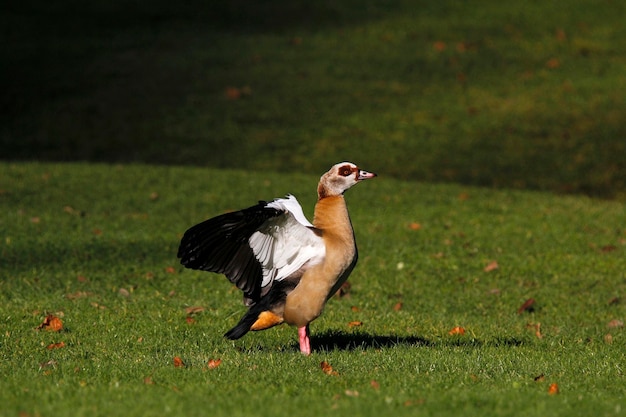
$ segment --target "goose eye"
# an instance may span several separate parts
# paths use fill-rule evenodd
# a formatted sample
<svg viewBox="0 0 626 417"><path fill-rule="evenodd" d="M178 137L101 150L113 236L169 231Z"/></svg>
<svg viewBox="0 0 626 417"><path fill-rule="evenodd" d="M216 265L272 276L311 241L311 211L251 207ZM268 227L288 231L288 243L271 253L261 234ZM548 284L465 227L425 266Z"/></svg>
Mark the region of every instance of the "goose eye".
<svg viewBox="0 0 626 417"><path fill-rule="evenodd" d="M348 176L352 175L353 170L349 167L342 167L339 172L341 176L347 177Z"/></svg>

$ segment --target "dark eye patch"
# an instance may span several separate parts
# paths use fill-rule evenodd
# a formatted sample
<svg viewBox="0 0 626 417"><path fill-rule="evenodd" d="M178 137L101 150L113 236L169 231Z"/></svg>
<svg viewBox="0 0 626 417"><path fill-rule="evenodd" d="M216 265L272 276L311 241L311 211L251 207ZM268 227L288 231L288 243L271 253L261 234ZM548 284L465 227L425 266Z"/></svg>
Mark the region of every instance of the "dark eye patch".
<svg viewBox="0 0 626 417"><path fill-rule="evenodd" d="M348 166L344 166L339 169L339 174L342 176L346 177L352 175L353 171L352 167Z"/></svg>

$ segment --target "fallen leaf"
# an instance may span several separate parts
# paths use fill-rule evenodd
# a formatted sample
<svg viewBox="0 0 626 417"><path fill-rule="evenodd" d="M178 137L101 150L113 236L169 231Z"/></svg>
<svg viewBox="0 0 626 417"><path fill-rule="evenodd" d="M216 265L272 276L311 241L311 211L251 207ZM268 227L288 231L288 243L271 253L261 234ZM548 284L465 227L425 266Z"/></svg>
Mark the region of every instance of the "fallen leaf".
<svg viewBox="0 0 626 417"><path fill-rule="evenodd" d="M561 64L559 59L555 58L552 58L548 60L546 64L546 67L550 69L555 69L559 67L560 67Z"/></svg>
<svg viewBox="0 0 626 417"><path fill-rule="evenodd" d="M85 277L81 275L80 274L77 278L77 281L80 282L85 283L83 282L88 282L88 279Z"/></svg>
<svg viewBox="0 0 626 417"><path fill-rule="evenodd" d="M96 228L92 230L92 232L94 235L98 235L98 236L103 234L103 231L100 229Z"/></svg>
<svg viewBox="0 0 626 417"><path fill-rule="evenodd" d="M351 311L356 312L360 311L360 308L357 306L351 306Z"/></svg>
<svg viewBox="0 0 626 417"><path fill-rule="evenodd" d="M395 311L400 311L403 307L403 303L401 302L396 303L393 307L394 312Z"/></svg>
<svg viewBox="0 0 626 417"><path fill-rule="evenodd" d="M177 368L185 367L185 365L181 358L177 356L176 355L173 359L174 366Z"/></svg>
<svg viewBox="0 0 626 417"><path fill-rule="evenodd" d="M57 332L63 329L63 325L61 319L56 316L50 313L44 320L37 328L37 330L57 331Z"/></svg>
<svg viewBox="0 0 626 417"><path fill-rule="evenodd" d="M65 347L65 343L63 342L60 342L56 343L52 343L46 346L48 347L45 347L49 350L61 348Z"/></svg>
<svg viewBox="0 0 626 417"><path fill-rule="evenodd" d="M411 406L422 405L425 403L425 399L419 398L421 399L411 400L407 400L402 404L406 407Z"/></svg>
<svg viewBox="0 0 626 417"><path fill-rule="evenodd" d="M433 47L436 51L441 52L445 50L446 48L446 43L442 41L437 41L433 43Z"/></svg>
<svg viewBox="0 0 626 417"><path fill-rule="evenodd" d="M559 393L559 388L557 383L551 383L548 389L548 394L551 395L555 395Z"/></svg>
<svg viewBox="0 0 626 417"><path fill-rule="evenodd" d="M612 344L613 342L613 336L609 333L607 333L604 337L604 342L607 344Z"/></svg>
<svg viewBox="0 0 626 417"><path fill-rule="evenodd" d="M329 363L325 361L320 362L320 366L323 372L328 375L335 376L339 375L337 371L335 371Z"/></svg>
<svg viewBox="0 0 626 417"><path fill-rule="evenodd" d="M222 360L220 359L212 359L208 361L207 365L208 369L214 369L221 365Z"/></svg>
<svg viewBox="0 0 626 417"><path fill-rule="evenodd" d="M195 323L196 320L192 317L188 316L186 318L186 322L187 324L191 324Z"/></svg>
<svg viewBox="0 0 626 417"><path fill-rule="evenodd" d="M154 385L154 383L151 376L148 376L144 378L143 383L147 385Z"/></svg>
<svg viewBox="0 0 626 417"><path fill-rule="evenodd" d="M205 311L205 307L199 306L194 306L190 307L186 307L185 311L187 315L194 315L201 312Z"/></svg>
<svg viewBox="0 0 626 417"><path fill-rule="evenodd" d="M118 291L119 294L124 297L127 298L130 296L130 292L126 289L124 288L120 288Z"/></svg>
<svg viewBox="0 0 626 417"><path fill-rule="evenodd" d="M158 198L159 200L159 194L156 192L151 192L149 198L151 199L149 200L156 201Z"/></svg>
<svg viewBox="0 0 626 417"><path fill-rule="evenodd" d="M352 321L348 323L348 326L352 328L353 327L358 327L363 325L363 322L359 321Z"/></svg>
<svg viewBox="0 0 626 417"><path fill-rule="evenodd" d="M357 397L359 396L359 392L356 390L346 390L345 393L347 396L352 397Z"/></svg>
<svg viewBox="0 0 626 417"><path fill-rule="evenodd" d="M534 311L534 307L535 301L533 298L529 298L518 308L517 313L518 315L521 314L526 311L527 312L532 312Z"/></svg>
<svg viewBox="0 0 626 417"><path fill-rule="evenodd" d="M351 284L348 282L344 282L342 286L339 289L336 294L339 298L345 298L343 297L349 298L350 296Z"/></svg>
<svg viewBox="0 0 626 417"><path fill-rule="evenodd" d="M43 370L51 367L56 369L57 361L52 359L51 360L47 360L49 361L39 363L39 370Z"/></svg>
<svg viewBox="0 0 626 417"><path fill-rule="evenodd" d="M453 328L447 333L450 335L464 335L466 331L465 330L463 327L457 326Z"/></svg>
<svg viewBox="0 0 626 417"><path fill-rule="evenodd" d="M607 327L611 329L619 328L623 328L624 326L624 325L623 321L617 319L613 319L615 320L612 320L607 323Z"/></svg>
<svg viewBox="0 0 626 417"><path fill-rule="evenodd" d="M240 89L235 87L227 87L224 92L224 95L226 99L231 100L236 100L240 99L242 94Z"/></svg>
<svg viewBox="0 0 626 417"><path fill-rule="evenodd" d="M484 267L484 271L486 272L490 272L499 268L499 265L497 261L493 261Z"/></svg>
<svg viewBox="0 0 626 417"><path fill-rule="evenodd" d="M371 380L370 383L370 385L373 389L378 390L380 389L380 384L375 380Z"/></svg>
<svg viewBox="0 0 626 417"><path fill-rule="evenodd" d="M40 217L34 216L36 217L31 217L30 219L31 223L36 224L40 223L41 221Z"/></svg>
<svg viewBox="0 0 626 417"><path fill-rule="evenodd" d="M617 247L614 245L606 245L601 247L601 252L605 253L609 253L617 250Z"/></svg>
<svg viewBox="0 0 626 417"><path fill-rule="evenodd" d="M89 297L93 295L93 293L82 291L76 291L78 292L67 294L66 293L65 298L72 300Z"/></svg>
<svg viewBox="0 0 626 417"><path fill-rule="evenodd" d="M420 223L413 222L409 224L409 228L416 231L421 229L422 227Z"/></svg>
<svg viewBox="0 0 626 417"><path fill-rule="evenodd" d="M175 268L171 266L169 266L165 268L166 273L168 273L172 274L176 272Z"/></svg>
<svg viewBox="0 0 626 417"><path fill-rule="evenodd" d="M469 199L470 197L469 193L465 192L461 192L458 196L458 199L461 201L465 201Z"/></svg>
<svg viewBox="0 0 626 417"><path fill-rule="evenodd" d="M526 325L527 328L536 330L535 331L535 336L540 339L544 337L543 336L541 332L541 323L537 323L535 324L531 323Z"/></svg>

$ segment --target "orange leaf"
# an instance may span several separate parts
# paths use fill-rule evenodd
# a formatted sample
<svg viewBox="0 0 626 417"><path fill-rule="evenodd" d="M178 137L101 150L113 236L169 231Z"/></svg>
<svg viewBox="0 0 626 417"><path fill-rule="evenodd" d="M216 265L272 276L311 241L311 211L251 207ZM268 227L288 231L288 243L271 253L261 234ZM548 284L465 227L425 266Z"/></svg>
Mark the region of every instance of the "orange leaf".
<svg viewBox="0 0 626 417"><path fill-rule="evenodd" d="M457 326L453 328L447 333L450 335L464 335L466 331L465 330L463 327Z"/></svg>
<svg viewBox="0 0 626 417"><path fill-rule="evenodd" d="M349 328L350 327L358 327L363 325L363 322L359 321L352 321L348 323Z"/></svg>
<svg viewBox="0 0 626 417"><path fill-rule="evenodd" d="M624 327L624 325L623 321L616 319L612 320L607 324L608 329L609 328L620 328Z"/></svg>
<svg viewBox="0 0 626 417"><path fill-rule="evenodd" d="M49 350L60 348L66 347L64 342L59 342L57 343L53 343L49 344L46 348Z"/></svg>
<svg viewBox="0 0 626 417"><path fill-rule="evenodd" d="M551 58L551 59L547 61L546 66L547 68L552 69L556 69L556 68L560 67L561 63L560 62L557 58Z"/></svg>
<svg viewBox="0 0 626 417"><path fill-rule="evenodd" d="M557 383L551 383L548 389L548 394L553 395L555 395L559 393L559 388Z"/></svg>
<svg viewBox="0 0 626 417"><path fill-rule="evenodd" d="M484 271L486 272L490 272L499 268L498 262L497 261L493 261L488 264L488 265L484 267Z"/></svg>
<svg viewBox="0 0 626 417"><path fill-rule="evenodd" d="M409 228L412 230L416 230L416 231L421 229L421 227L422 227L420 223L413 222L409 224Z"/></svg>
<svg viewBox="0 0 626 417"><path fill-rule="evenodd" d="M184 367L185 367L185 365L181 358L177 356L176 355L173 359L174 366L177 368Z"/></svg>
<svg viewBox="0 0 626 417"><path fill-rule="evenodd" d="M373 389L378 390L380 389L380 384L375 380L371 380L370 383L370 385Z"/></svg>
<svg viewBox="0 0 626 417"><path fill-rule="evenodd" d="M222 360L220 359L212 359L208 361L207 365L208 369L214 369L218 367L221 364Z"/></svg>
<svg viewBox="0 0 626 417"><path fill-rule="evenodd" d="M192 324L196 321L195 320L193 317L187 316L186 319L187 324Z"/></svg>
<svg viewBox="0 0 626 417"><path fill-rule="evenodd" d="M395 311L400 311L403 307L403 303L401 302L396 303L393 307L394 312Z"/></svg>
<svg viewBox="0 0 626 417"><path fill-rule="evenodd" d="M171 266L169 266L165 268L166 273L168 273L172 274L176 272L175 268Z"/></svg>
<svg viewBox="0 0 626 417"><path fill-rule="evenodd" d="M434 41L433 47L436 51L441 52L445 50L446 48L446 43L442 41L436 41L435 43Z"/></svg>
<svg viewBox="0 0 626 417"><path fill-rule="evenodd" d="M37 328L38 330L42 330L43 329L49 331L59 331L63 329L63 325L61 319L52 314L49 314L44 320Z"/></svg>
<svg viewBox="0 0 626 417"><path fill-rule="evenodd" d="M337 376L338 374L338 372L333 369L331 365L327 362L326 361L322 361L320 364L320 366L322 370L325 374L333 376Z"/></svg>

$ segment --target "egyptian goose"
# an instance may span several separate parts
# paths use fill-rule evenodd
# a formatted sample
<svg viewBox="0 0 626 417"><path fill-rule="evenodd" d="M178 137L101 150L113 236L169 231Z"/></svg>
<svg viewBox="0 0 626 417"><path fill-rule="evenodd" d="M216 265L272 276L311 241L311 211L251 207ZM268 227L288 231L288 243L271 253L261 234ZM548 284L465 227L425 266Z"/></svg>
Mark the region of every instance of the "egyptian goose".
<svg viewBox="0 0 626 417"><path fill-rule="evenodd" d="M193 226L184 233L178 252L181 264L188 268L209 271L223 274L244 293L244 302L249 309L236 326L226 333L225 337L234 340L244 336L248 331L264 330L284 322L298 328L300 351L306 355L310 354L309 324L320 315L326 302L343 284L357 262L357 250L353 231L343 193L362 180L373 178L376 174L365 171L348 161L335 165L321 177L317 190L318 196L312 225L306 218L300 205L294 196L267 202L262 201L255 205L245 209L220 215Z"/></svg>

